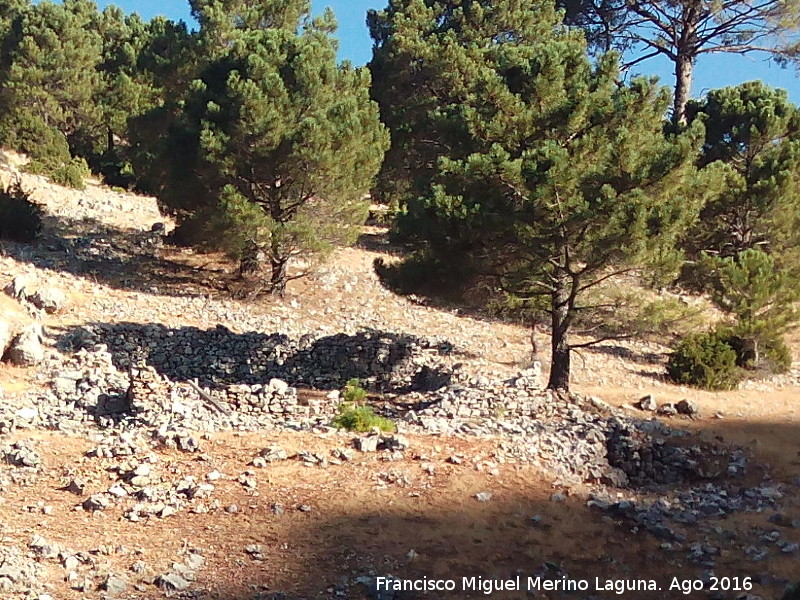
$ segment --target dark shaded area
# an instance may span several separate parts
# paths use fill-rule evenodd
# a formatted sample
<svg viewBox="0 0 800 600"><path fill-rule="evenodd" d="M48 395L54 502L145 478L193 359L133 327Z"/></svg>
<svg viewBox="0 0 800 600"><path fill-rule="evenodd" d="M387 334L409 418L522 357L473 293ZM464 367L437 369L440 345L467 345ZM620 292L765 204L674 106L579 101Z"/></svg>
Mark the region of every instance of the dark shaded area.
<svg viewBox="0 0 800 600"><path fill-rule="evenodd" d="M401 247L392 244L388 237L385 233L362 233L359 237L356 243L356 247L373 252L388 254L394 256L400 256L404 251Z"/></svg>
<svg viewBox="0 0 800 600"><path fill-rule="evenodd" d="M621 345L602 344L585 347L584 351L596 354L601 354L627 360L639 364L646 364L650 365L657 364L663 364L668 357L668 353L659 353L635 351Z"/></svg>
<svg viewBox="0 0 800 600"><path fill-rule="evenodd" d="M194 327L171 328L158 324L122 323L96 323L63 332L59 340L60 347L75 349L96 343L106 343L118 369L126 370L133 360L136 364L144 363L174 381L198 380L203 385L214 387L235 384L263 384L274 378L284 379L292 385L320 389L340 389L349 379L358 378L374 390L399 392L445 385L447 373L422 363L438 362L439 357L454 354L454 347L447 341L430 340L384 331L368 330L349 335L341 333L318 338L308 335L293 339L283 334L254 332L234 333L222 325L205 330Z"/></svg>
<svg viewBox="0 0 800 600"><path fill-rule="evenodd" d="M680 590L669 590L672 580L701 580L706 567L686 561L689 545L675 549L662 547L660 538L634 527L624 513L588 507L578 498L568 497L564 503L554 503L540 490L512 492L499 488L489 502L479 503L469 489L455 494L446 509L441 501L432 507L423 501L418 508L374 509L371 499L363 511L337 515L338 501L329 506L314 506L307 516L288 511L280 525L292 529L291 569L283 575L269 573L257 581L238 579L237 583L198 598L220 600L296 600L311 598L361 600L421 600L425 598L497 598L503 600L520 600L531 597L552 600L606 600L621 597L637 600L672 600L683 596ZM718 577L751 577L754 597L781 600L789 578L763 564L757 571L743 559L738 570L725 565L714 571ZM455 592L438 591L390 593L374 589L378 577L412 580L456 580ZM586 580L589 591L528 591L529 578L551 581ZM595 588L608 580L654 579L662 589L618 592ZM259 542L276 539L270 533L245 530L242 537ZM495 582L519 580L520 590L497 591ZM707 517L728 533L736 530L725 518ZM691 541L704 538L700 527L684 527ZM734 547L749 538L740 531L727 541ZM719 598L745 598L743 590Z"/></svg>
<svg viewBox="0 0 800 600"><path fill-rule="evenodd" d="M475 271L467 261L460 265L443 264L415 254L409 254L400 263L388 264L381 258L374 260L374 269L382 285L394 293L401 295L413 295L424 296L428 304L442 307L457 306L472 310L477 310L485 307L488 296L488 290L481 282Z"/></svg>
<svg viewBox="0 0 800 600"><path fill-rule="evenodd" d="M35 247L7 243L5 253L18 261L32 264L38 267L65 272L120 289L179 296L229 295L235 278L221 269L202 264L200 260L182 262L165 256L169 251L175 255L182 250L177 247L166 247L163 225L157 224L149 231L114 228L91 218L76 220L46 215L43 220L45 232Z"/></svg>
<svg viewBox="0 0 800 600"><path fill-rule="evenodd" d="M42 226L43 210L39 205L31 201L28 193L23 190L18 179L4 188L0 183L0 240L4 240L22 243L32 243L40 234Z"/></svg>
<svg viewBox="0 0 800 600"><path fill-rule="evenodd" d="M636 526L624 501L615 511L589 507L581 497L567 494L565 502L552 502L547 486L519 484L519 490L510 492L514 482L478 484L473 481L463 489L451 489L448 498L425 493L417 506L374 508L378 497L365 499L365 509L342 515L336 498L304 515L291 511L280 518L288 519L292 534L292 557L298 559L286 575L245 581L200 598L219 600L297 600L310 598L362 600L421 600L425 598L497 598L503 600L520 600L531 597L553 600L608 600L621 597L636 600L673 600L684 596L713 597L708 590L687 595L669 588L673 577L681 581L705 579L703 560L691 560L693 541L703 546L724 548L725 556L713 570L717 577L749 577L754 584L749 597L744 590L716 595L730 600L748 597L776 600L797 600L796 592L786 592L787 584L798 579L790 557L782 556L779 548L760 539L766 532L779 531L784 540L798 537L780 516L786 508L796 515L795 494L785 472L767 473L755 467L746 481L727 487L731 495L743 494L749 485L782 485L789 496L773 507L738 521L739 513L719 514L712 508L696 525L678 520L669 524L686 536L684 544L662 545L664 540L653 532ZM368 585L377 575L405 579L454 579L458 584L455 592L380 594ZM765 427L773 427L778 439L800 439L797 424L722 423L718 427L737 431L737 436L762 435ZM529 577L554 581L584 579L590 583L588 592L540 592L530 595L525 589ZM643 579L655 579L663 589L656 591L595 591L595 581ZM489 586L488 581L515 579L521 577L522 591L463 590L463 577L476 578L476 583ZM772 560L754 563L745 552L749 545L768 547ZM242 533L260 544L274 539L272 532L248 530ZM686 487L665 486L660 494L649 495L651 501L668 498ZM488 503L477 502L472 493L478 490L495 493ZM267 589L259 594L250 591L260 585ZM793 473L800 478L800 463ZM720 433L705 431L710 436Z"/></svg>

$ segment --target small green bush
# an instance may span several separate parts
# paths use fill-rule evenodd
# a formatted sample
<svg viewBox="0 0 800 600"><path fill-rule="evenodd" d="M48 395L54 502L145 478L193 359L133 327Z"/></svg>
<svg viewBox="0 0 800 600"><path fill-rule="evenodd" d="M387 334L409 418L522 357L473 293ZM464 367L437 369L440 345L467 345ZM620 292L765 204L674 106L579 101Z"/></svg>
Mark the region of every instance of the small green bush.
<svg viewBox="0 0 800 600"><path fill-rule="evenodd" d="M58 165L69 161L71 157L70 148L68 141L64 134L56 128L50 126L39 116L22 111L14 114L6 114L0 121L0 142L4 147L11 148L25 153L29 158L35 169L37 165ZM28 172L36 172L28 168Z"/></svg>
<svg viewBox="0 0 800 600"><path fill-rule="evenodd" d="M789 372L793 362L793 358L791 350L781 336L772 342L765 345L763 352L762 363L770 372L779 374Z"/></svg>
<svg viewBox="0 0 800 600"><path fill-rule="evenodd" d="M85 189L85 180L91 173L86 161L82 158L76 157L67 162L58 163L47 161L32 160L26 167L26 171L33 174L42 175L46 177L55 184L79 190Z"/></svg>
<svg viewBox="0 0 800 600"><path fill-rule="evenodd" d="M757 335L750 335L735 328L733 329L721 329L718 334L724 342L734 349L737 355L737 363L739 367L775 374L788 372L792 364L792 355L782 336L774 332L762 332ZM756 354L756 344L759 348Z"/></svg>
<svg viewBox="0 0 800 600"><path fill-rule="evenodd" d="M63 164L57 167L49 173L50 180L55 184L80 190L85 189L85 179L91 174L87 164L83 158L75 157L69 162Z"/></svg>
<svg viewBox="0 0 800 600"><path fill-rule="evenodd" d="M24 191L19 183L15 183L0 191L0 239L25 243L32 242L40 234L42 226L42 208L30 200L28 194Z"/></svg>
<svg viewBox="0 0 800 600"><path fill-rule="evenodd" d="M668 376L676 383L694 386L709 390L730 390L736 388L742 378L742 373L737 363L737 352L724 339L718 332L690 335L682 340L671 355L668 362L667 369Z"/></svg>
<svg viewBox="0 0 800 600"><path fill-rule="evenodd" d="M363 388L359 379L354 378L351 379L345 384L343 392L343 397L345 404L358 404L364 401L367 396L367 391Z"/></svg>
<svg viewBox="0 0 800 600"><path fill-rule="evenodd" d="M367 432L372 431L376 427L380 430L386 432L394 432L396 428L394 423L390 420L384 417L375 414L372 408L367 406L356 406L344 403L340 408L339 414L333 419L333 425L348 431L359 432Z"/></svg>

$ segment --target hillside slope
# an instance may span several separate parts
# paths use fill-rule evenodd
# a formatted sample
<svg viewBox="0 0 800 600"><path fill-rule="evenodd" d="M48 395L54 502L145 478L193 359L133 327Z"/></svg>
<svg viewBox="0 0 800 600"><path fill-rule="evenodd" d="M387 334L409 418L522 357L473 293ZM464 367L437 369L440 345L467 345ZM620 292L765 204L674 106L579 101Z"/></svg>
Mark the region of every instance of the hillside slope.
<svg viewBox="0 0 800 600"><path fill-rule="evenodd" d="M28 369L1 363L0 520L6 525L0 545L0 588L3 598L311 598L417 598L420 594L393 595L374 592L376 576L457 580L455 593L431 592L427 597L486 597L481 589L462 589L462 577L586 579L593 587L576 595L556 590L536 597L616 598L616 590L594 590L595 580L653 578L661 589L625 591L626 598L676 598L672 577L707 581L699 597L742 598L744 577L751 577L757 597L779 598L800 557L800 370L727 393L707 393L669 385L661 376L667 348L654 342L615 342L584 352L574 360L575 395L566 399L541 392L538 369L530 367L529 333L522 327L425 305L383 289L371 266L376 258L392 258L373 244L340 250L314 277L292 283L284 300L237 301L234 268L222 257L166 246L160 234L172 225L160 216L154 199L113 191L92 182L85 191L67 190L22 173L22 184L48 212L44 238L36 245L1 244L0 288L25 275L40 289L60 289L65 299L52 315L8 296L0 296L0 318L18 332L38 320L44 327L45 359ZM336 392L351 374L375 384L371 402L399 423L400 435L357 436L328 427L338 407ZM631 406L647 393L660 404L687 400L700 414L659 417ZM740 578L738 590L709 590L710 574ZM0 162L0 179L15 177L20 162L10 154ZM527 598L524 590L494 591L495 598Z"/></svg>

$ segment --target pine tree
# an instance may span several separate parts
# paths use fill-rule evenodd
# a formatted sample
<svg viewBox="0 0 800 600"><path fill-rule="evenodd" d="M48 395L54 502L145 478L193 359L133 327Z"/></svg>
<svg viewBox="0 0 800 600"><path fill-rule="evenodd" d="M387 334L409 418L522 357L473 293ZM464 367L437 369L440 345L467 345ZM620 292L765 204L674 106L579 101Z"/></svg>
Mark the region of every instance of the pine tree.
<svg viewBox="0 0 800 600"><path fill-rule="evenodd" d="M403 95L383 99L382 110L414 115L400 126L415 144L427 144L433 131L439 159L432 167L429 184L417 178L397 228L422 248L422 256L443 266L465 261L494 280L513 300L546 307L552 332L550 388L568 390L571 350L588 343L576 343L570 338L577 313L592 309L583 303L585 292L606 279L656 261L675 264L674 242L694 218L710 185L693 167L703 128L699 125L678 136L664 137L662 117L670 100L668 92L643 79L622 87L618 86L616 56L604 56L594 65L588 61L582 35L559 26L559 16L552 4L542 0L458 1L394 0L385 11L371 17L384 33L372 64L383 63L375 74L406 68L419 96L430 95L422 103L425 111L408 111Z"/></svg>
<svg viewBox="0 0 800 600"><path fill-rule="evenodd" d="M730 53L771 57L781 64L797 59L800 43L797 36L800 30L800 4L795 0L729 0L722 2L711 0L559 0L558 5L565 9L567 23L584 29L596 47L604 51L614 48L629 52L631 59L626 63L627 68L654 57L665 58L674 64L675 77L673 111L673 123L684 124L697 59L708 54Z"/></svg>
<svg viewBox="0 0 800 600"><path fill-rule="evenodd" d="M797 226L800 213L800 110L789 101L785 91L772 89L759 82L751 82L736 86L711 91L704 100L690 103L688 113L690 122L703 121L706 132L699 163L701 167L719 161L727 167L727 175L719 196L703 208L700 221L687 239L686 245L691 258L697 258L703 251L729 258L747 249L759 248L788 259L800 245L800 230Z"/></svg>
<svg viewBox="0 0 800 600"><path fill-rule="evenodd" d="M759 366L766 349L785 348L782 337L790 329L797 326L800 316L795 304L800 300L800 280L795 273L780 267L774 258L762 250L751 248L729 257L723 258L707 255L703 259L711 299L717 307L735 317L736 322L731 334L741 341L740 353L748 355L751 366ZM790 354L786 351L788 362L786 368L790 362Z"/></svg>
<svg viewBox="0 0 800 600"><path fill-rule="evenodd" d="M17 18L8 39L7 62L0 101L4 109L0 126L3 133L3 142L29 153L34 157L59 163L69 159L68 145L97 134L102 129L102 117L95 98L101 82L96 68L101 59L102 40L95 26L97 7L91 0L65 0L62 5L44 2L27 7Z"/></svg>
<svg viewBox="0 0 800 600"><path fill-rule="evenodd" d="M306 0L275 0L270 2L209 0L192 4L201 26L198 43L210 59L192 84L178 110L160 112L166 124L172 122L160 155L166 163L160 182L159 197L194 240L220 245L241 258L255 258L262 251L270 264L269 290L282 295L289 280L298 275L288 273L289 261L303 257L304 264L338 244L353 243L369 207L364 197L379 166L388 141L376 107L369 99L369 72L336 62L335 22L330 12L312 21Z"/></svg>

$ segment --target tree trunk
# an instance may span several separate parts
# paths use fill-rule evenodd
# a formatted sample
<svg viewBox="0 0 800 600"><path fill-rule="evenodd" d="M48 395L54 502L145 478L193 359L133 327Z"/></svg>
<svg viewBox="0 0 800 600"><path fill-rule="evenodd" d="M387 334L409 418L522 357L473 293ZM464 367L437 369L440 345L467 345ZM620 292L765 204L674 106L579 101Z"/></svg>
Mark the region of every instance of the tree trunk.
<svg viewBox="0 0 800 600"><path fill-rule="evenodd" d="M568 337L570 314L570 292L568 274L562 273L557 275L555 289L552 293L551 302L552 331L551 350L551 366L549 379L547 389L569 391L570 361L570 349Z"/></svg>
<svg viewBox="0 0 800 600"><path fill-rule="evenodd" d="M673 123L677 125L686 125L686 109L690 96L692 83L694 62L691 56L684 54L679 54L675 63L675 70L676 80L673 111Z"/></svg>
<svg viewBox="0 0 800 600"><path fill-rule="evenodd" d="M107 147L106 152L109 157L113 157L114 151L115 151L114 134L111 128L109 126L107 129Z"/></svg>
<svg viewBox="0 0 800 600"><path fill-rule="evenodd" d="M287 269L288 259L283 257L273 257L271 260L271 269L270 290L272 294L283 297L285 293L287 281Z"/></svg>
<svg viewBox="0 0 800 600"><path fill-rule="evenodd" d="M284 297L288 277L287 272L287 268L289 256L282 244L277 235L273 234L270 249L271 277L270 282L270 292L281 297Z"/></svg>

